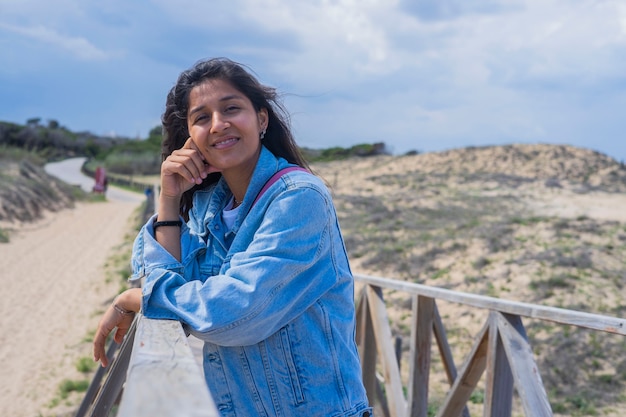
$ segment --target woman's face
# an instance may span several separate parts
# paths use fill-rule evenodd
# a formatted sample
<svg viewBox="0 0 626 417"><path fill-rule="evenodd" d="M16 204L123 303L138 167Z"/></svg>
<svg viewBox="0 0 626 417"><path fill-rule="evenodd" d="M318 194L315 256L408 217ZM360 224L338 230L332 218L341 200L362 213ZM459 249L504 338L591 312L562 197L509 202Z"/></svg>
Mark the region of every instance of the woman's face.
<svg viewBox="0 0 626 417"><path fill-rule="evenodd" d="M256 164L260 151L260 132L267 127L268 117L266 109L257 112L248 98L226 81L219 79L209 79L194 87L190 92L187 122L190 136L208 164L216 170L226 174L230 171L242 170L250 176Z"/></svg>

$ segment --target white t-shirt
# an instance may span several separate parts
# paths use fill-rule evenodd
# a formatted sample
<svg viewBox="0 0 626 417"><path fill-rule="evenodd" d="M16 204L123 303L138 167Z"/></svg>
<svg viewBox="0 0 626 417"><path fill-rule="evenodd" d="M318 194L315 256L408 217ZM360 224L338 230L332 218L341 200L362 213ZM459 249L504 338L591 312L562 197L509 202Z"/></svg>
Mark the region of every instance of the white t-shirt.
<svg viewBox="0 0 626 417"><path fill-rule="evenodd" d="M239 210L240 206L233 208L234 202L234 198L231 198L229 202L222 212L223 220L229 230L232 229Z"/></svg>

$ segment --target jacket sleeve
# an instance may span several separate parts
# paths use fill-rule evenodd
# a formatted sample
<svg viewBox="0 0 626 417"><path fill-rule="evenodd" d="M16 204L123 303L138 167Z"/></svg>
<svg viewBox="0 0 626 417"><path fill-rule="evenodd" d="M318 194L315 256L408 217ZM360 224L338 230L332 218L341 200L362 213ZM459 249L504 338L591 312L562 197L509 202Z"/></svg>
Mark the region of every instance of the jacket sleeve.
<svg viewBox="0 0 626 417"><path fill-rule="evenodd" d="M315 187L297 187L280 192L267 206L252 209L265 210L264 214L250 213L249 218L262 217L261 222L251 225L258 226L253 238L244 250L234 252L225 261L221 273L203 280L188 280L172 269L154 268L147 275L143 303L145 315L154 318L175 318L184 322L193 334L207 341L224 346L236 346L254 344L263 340L301 314L336 284L339 272L333 255L337 244L343 245L339 235L334 208L328 192ZM342 275L350 274L346 267Z"/></svg>
<svg viewBox="0 0 626 417"><path fill-rule="evenodd" d="M158 215L154 214L140 230L133 244L131 263L131 282L145 280L143 287L144 293L151 283L148 277L152 275L154 271L167 271L172 274L178 274L185 281L203 278L199 273L198 256L207 249L202 238L196 234L183 222L181 229L181 252L182 261L179 261L173 256L161 245L155 240L153 223ZM177 318L171 314L169 318Z"/></svg>

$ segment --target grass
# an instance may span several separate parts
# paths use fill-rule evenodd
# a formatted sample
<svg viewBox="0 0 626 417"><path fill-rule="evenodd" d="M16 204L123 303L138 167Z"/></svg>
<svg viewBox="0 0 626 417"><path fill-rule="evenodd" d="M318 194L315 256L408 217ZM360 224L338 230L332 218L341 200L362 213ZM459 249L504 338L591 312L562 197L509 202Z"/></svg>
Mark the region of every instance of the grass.
<svg viewBox="0 0 626 417"><path fill-rule="evenodd" d="M0 243L8 243L10 240L9 233L8 231L1 228L0 229Z"/></svg>
<svg viewBox="0 0 626 417"><path fill-rule="evenodd" d="M485 393L483 389L475 389L470 396L470 402L474 404L483 404L484 402L485 397Z"/></svg>
<svg viewBox="0 0 626 417"><path fill-rule="evenodd" d="M449 274L450 270L449 266L448 268L444 268L437 271L432 275L431 279L436 280Z"/></svg>
<svg viewBox="0 0 626 417"><path fill-rule="evenodd" d="M59 395L61 399L66 399L71 392L84 392L88 389L89 385L89 381L85 380L76 380L64 379L59 386Z"/></svg>
<svg viewBox="0 0 626 417"><path fill-rule="evenodd" d="M80 357L76 363L76 369L80 372L86 374L91 372L94 371L97 365L93 360L93 358L89 357Z"/></svg>

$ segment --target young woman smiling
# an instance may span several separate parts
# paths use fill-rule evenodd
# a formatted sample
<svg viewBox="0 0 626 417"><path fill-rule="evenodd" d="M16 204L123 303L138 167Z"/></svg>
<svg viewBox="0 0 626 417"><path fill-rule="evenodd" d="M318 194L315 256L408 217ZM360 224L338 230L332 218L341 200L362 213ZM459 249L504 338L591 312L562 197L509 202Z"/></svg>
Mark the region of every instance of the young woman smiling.
<svg viewBox="0 0 626 417"><path fill-rule="evenodd" d="M331 196L323 182L312 173L301 156L290 131L287 117L272 88L262 85L240 65L225 58L202 61L183 73L168 95L162 119L164 130L161 188L157 213L139 232L133 248L131 280L144 278L143 289L129 289L116 298L101 320L94 342L94 358L107 365L104 349L105 339L115 329L118 342L125 335L136 311L150 318L180 320L188 331L204 341L203 353L205 380L222 416L369 416L371 412L361 380L361 370L355 340L355 321L353 280Z"/></svg>

